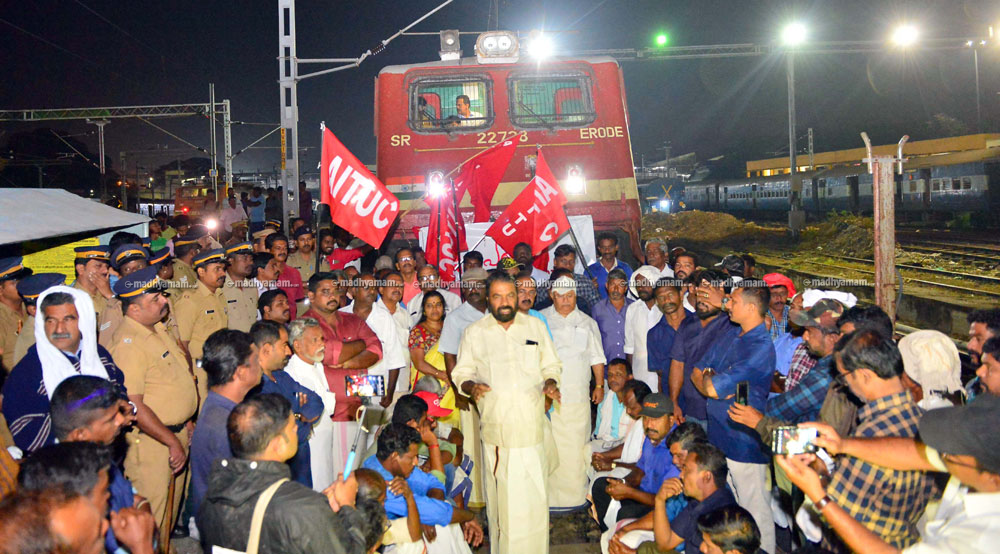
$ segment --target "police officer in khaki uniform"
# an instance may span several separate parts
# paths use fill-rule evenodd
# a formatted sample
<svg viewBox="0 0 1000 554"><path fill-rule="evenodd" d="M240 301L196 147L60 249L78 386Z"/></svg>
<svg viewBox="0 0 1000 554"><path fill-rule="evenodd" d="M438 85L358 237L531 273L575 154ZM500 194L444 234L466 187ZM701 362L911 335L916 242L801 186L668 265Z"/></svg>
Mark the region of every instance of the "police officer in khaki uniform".
<svg viewBox="0 0 1000 554"><path fill-rule="evenodd" d="M296 230L293 237L296 245L296 251L288 256L286 264L299 270L303 283L308 282L309 277L317 272L317 265L316 244L313 232L308 226L303 226ZM328 261L323 257L321 262L319 271L323 272L327 272L331 271Z"/></svg>
<svg viewBox="0 0 1000 554"><path fill-rule="evenodd" d="M111 265L121 278L149 265L147 259L147 251L141 245L132 243L119 246L111 256ZM106 301L105 307L98 312L98 334L99 344L110 351L115 332L124 320L124 316L121 306L121 301L115 297Z"/></svg>
<svg viewBox="0 0 1000 554"><path fill-rule="evenodd" d="M249 332L250 328L257 320L257 305L259 294L256 285L250 277L254 269L253 260L253 248L250 242L242 242L225 248L226 257L229 263L224 284L222 289L226 304L225 309L228 319L228 328Z"/></svg>
<svg viewBox="0 0 1000 554"><path fill-rule="evenodd" d="M195 380L186 357L178 344L167 332L161 321L167 313L167 301L161 292L167 287L157 277L157 267L147 267L122 278L114 285L114 291L122 303L125 317L117 331L110 352L124 375L129 398L137 406L137 425L127 436L129 448L125 461L125 473L139 493L150 501L152 512L159 526L161 538L168 536L180 507L186 476L184 468L187 460L190 435L199 400Z"/></svg>
<svg viewBox="0 0 1000 554"><path fill-rule="evenodd" d="M173 279L170 283L171 287L179 292L196 286L197 280L197 275L191 264L194 257L199 253L201 248L197 237L193 237L187 235L173 238L174 252L174 259L172 263L174 272Z"/></svg>
<svg viewBox="0 0 1000 554"><path fill-rule="evenodd" d="M19 256L0 259L0 349L2 349L2 362L4 371L9 372L14 366L14 352L17 339L24 327L27 315L17 288L19 280L32 274L32 270L23 266L21 256Z"/></svg>
<svg viewBox="0 0 1000 554"><path fill-rule="evenodd" d="M177 321L181 340L195 364L195 373L199 381L199 391L204 399L207 395L207 376L196 362L202 357L204 343L213 332L228 327L228 318L225 311L226 302L222 289L226 278L224 250L219 249L200 252L193 260L198 279L196 288L185 290L175 304Z"/></svg>
<svg viewBox="0 0 1000 554"><path fill-rule="evenodd" d="M74 249L75 254L74 267L76 275L76 280L72 286L77 289L82 290L90 296L95 308L95 313L99 316L106 307L108 299L113 297L109 281L110 249L106 246L83 246Z"/></svg>

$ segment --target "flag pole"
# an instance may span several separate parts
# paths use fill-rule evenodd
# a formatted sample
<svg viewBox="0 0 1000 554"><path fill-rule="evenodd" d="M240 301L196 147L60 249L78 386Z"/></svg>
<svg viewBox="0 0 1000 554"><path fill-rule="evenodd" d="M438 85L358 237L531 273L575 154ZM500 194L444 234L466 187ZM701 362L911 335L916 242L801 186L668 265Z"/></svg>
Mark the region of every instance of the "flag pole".
<svg viewBox="0 0 1000 554"><path fill-rule="evenodd" d="M462 273L461 246L461 238L459 230L459 220L461 216L459 209L459 203L454 184L454 179L449 178L449 194L451 195L453 203L456 229L455 234L455 246L454 250L456 257L458 277L459 284L461 284ZM440 238L438 243L440 246ZM440 255L439 262L440 264Z"/></svg>
<svg viewBox="0 0 1000 554"><path fill-rule="evenodd" d="M314 247L316 256L315 265L315 272L320 272L321 268L322 252L320 236L320 229L321 231L323 208L318 208L316 214L316 229L314 237L316 243ZM320 125L321 137L321 146L325 127L325 121L321 121ZM322 172L322 160L320 163L320 169ZM320 192L320 198L322 201L322 189Z"/></svg>

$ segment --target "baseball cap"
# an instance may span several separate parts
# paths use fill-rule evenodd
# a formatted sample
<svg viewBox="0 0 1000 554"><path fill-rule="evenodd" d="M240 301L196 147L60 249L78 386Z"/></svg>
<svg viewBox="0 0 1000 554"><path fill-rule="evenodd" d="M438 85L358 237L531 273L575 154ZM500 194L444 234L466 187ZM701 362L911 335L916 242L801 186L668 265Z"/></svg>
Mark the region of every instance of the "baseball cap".
<svg viewBox="0 0 1000 554"><path fill-rule="evenodd" d="M720 268L732 275L742 277L744 272L744 262L742 258L735 254L731 254L724 257L719 263L715 264L715 267Z"/></svg>
<svg viewBox="0 0 1000 554"><path fill-rule="evenodd" d="M802 327L815 327L827 330L836 330L837 325L837 321L844 311L844 305L837 300L827 299L821 299L815 303L812 307L807 310L795 312L790 314L790 319L793 323Z"/></svg>
<svg viewBox="0 0 1000 554"><path fill-rule="evenodd" d="M641 416L658 418L673 413L673 404L670 398L661 393L654 393L646 396L642 404Z"/></svg>
<svg viewBox="0 0 1000 554"><path fill-rule="evenodd" d="M440 398L432 392L428 391L422 391L414 393L414 394L426 402L428 406L428 416L433 417L447 417L454 411L451 409L444 408L440 406Z"/></svg>
<svg viewBox="0 0 1000 554"><path fill-rule="evenodd" d="M927 411L919 420L919 435L923 442L942 453L957 455L969 455L974 457L981 468L995 474L1000 474L1000 435L992 431L1000 417L1000 397L989 394L983 394L967 405L943 408Z"/></svg>
<svg viewBox="0 0 1000 554"><path fill-rule="evenodd" d="M510 269L522 266L522 264L519 263L511 257L505 254L500 260L499 265L502 269Z"/></svg>

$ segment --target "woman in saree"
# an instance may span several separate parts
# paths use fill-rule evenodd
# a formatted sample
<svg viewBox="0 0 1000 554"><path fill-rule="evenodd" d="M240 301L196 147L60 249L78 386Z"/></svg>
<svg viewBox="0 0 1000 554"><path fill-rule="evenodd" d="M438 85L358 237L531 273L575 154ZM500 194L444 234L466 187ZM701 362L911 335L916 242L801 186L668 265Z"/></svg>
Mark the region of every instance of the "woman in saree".
<svg viewBox="0 0 1000 554"><path fill-rule="evenodd" d="M460 417L455 405L454 392L445 368L444 355L437 349L445 317L445 298L437 291L430 291L423 295L419 321L410 332L408 343L411 355L412 369L410 373L411 390L416 380L427 374L437 379L445 392L441 397L440 407L453 410L451 415L438 420L454 427L459 427Z"/></svg>

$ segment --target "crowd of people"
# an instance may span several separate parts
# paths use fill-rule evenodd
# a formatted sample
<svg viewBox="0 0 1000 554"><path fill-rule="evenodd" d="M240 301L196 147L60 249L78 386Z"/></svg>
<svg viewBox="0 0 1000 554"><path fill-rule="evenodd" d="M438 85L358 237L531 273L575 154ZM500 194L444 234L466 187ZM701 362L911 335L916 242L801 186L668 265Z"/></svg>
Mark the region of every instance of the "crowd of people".
<svg viewBox="0 0 1000 554"><path fill-rule="evenodd" d="M0 552L149 552L169 550L171 538L191 535L207 551L466 553L486 542L494 554L548 553L551 513L589 512L601 530L605 553L987 552L1000 530L1000 442L991 427L1000 419L1000 308L972 311L967 348L976 377L963 380L960 352L950 337L929 329L899 336L886 313L838 290L797 290L792 279L774 272L759 277L752 256L733 254L706 268L693 252L650 238L638 268L618 259L618 238L609 232L597 236L598 260L586 267L572 246L554 248L551 274L536 266L530 245L521 244L488 272L480 252L465 253L459 283L443 283L418 246L404 246L381 255L337 229L315 229L308 219L294 218L288 230L264 216L267 204L256 190L245 202L230 197L225 223L214 231L185 215L156 217L146 238L125 232L75 249L72 286L59 273L34 273L17 257L0 259L0 341L3 369L0 474Z"/></svg>

